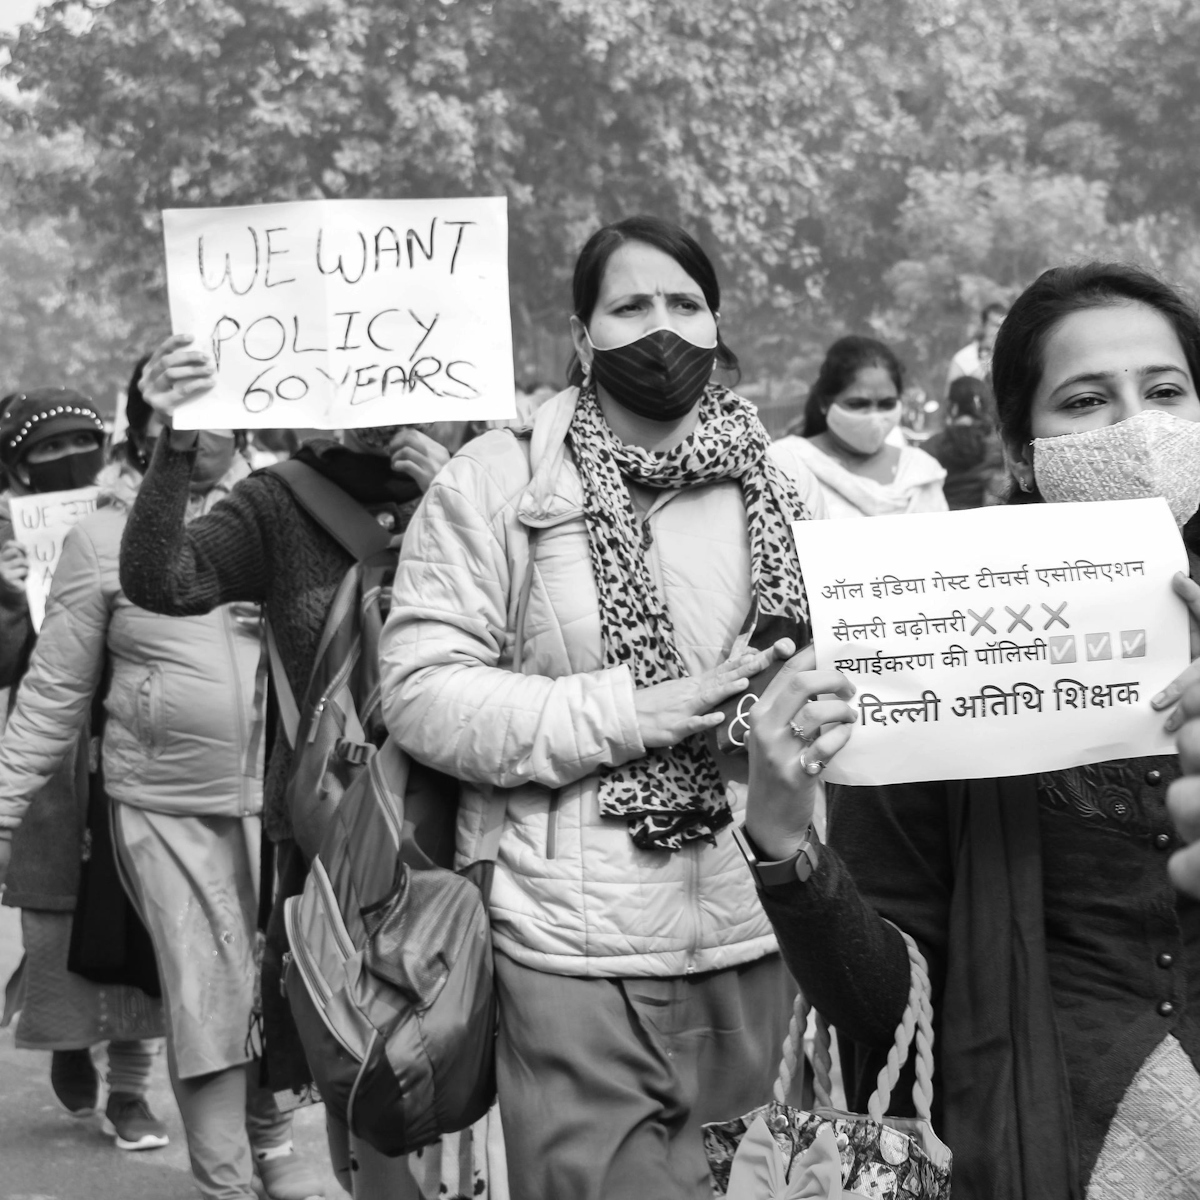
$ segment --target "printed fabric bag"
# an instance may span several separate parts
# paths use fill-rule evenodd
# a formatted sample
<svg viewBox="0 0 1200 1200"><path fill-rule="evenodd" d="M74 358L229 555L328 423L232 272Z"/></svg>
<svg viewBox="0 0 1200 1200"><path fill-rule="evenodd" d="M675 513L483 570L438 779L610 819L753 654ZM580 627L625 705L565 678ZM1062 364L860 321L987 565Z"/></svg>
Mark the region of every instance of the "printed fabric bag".
<svg viewBox="0 0 1200 1200"><path fill-rule="evenodd" d="M950 1200L951 1153L933 1132L930 1117L933 1064L932 1008L927 966L912 937L900 931L908 950L911 970L911 993L892 1048L864 1116L834 1109L830 1097L830 1036L827 1023L817 1014L814 1062L815 1108L810 1112L784 1104L796 1067L810 1007L801 994L797 997L772 1102L734 1120L704 1125L703 1134L715 1195L734 1200ZM884 1114L915 1037L917 1054L913 1093L917 1118L888 1117Z"/></svg>

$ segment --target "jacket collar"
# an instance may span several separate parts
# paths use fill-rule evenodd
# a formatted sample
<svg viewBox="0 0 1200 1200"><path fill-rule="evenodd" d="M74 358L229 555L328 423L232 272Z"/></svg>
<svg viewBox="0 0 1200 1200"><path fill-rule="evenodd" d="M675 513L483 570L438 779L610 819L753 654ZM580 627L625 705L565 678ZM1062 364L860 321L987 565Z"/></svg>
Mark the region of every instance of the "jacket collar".
<svg viewBox="0 0 1200 1200"><path fill-rule="evenodd" d="M584 501L582 482L572 460L566 439L579 394L578 387L569 387L541 405L534 417L530 445L531 480L517 500L517 514L523 524L537 528L547 528L577 517L582 513Z"/></svg>

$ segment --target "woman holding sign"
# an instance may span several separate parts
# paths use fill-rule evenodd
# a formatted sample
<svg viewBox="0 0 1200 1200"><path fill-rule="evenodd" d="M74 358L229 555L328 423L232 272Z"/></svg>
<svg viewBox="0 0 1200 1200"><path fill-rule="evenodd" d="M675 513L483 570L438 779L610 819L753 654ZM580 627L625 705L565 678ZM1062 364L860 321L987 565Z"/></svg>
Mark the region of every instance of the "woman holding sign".
<svg viewBox="0 0 1200 1200"><path fill-rule="evenodd" d="M698 1126L765 1094L774 1075L794 993L732 839L730 825L743 793L705 740L769 656L743 649L749 613L803 627L807 609L789 523L810 515L796 486L768 457L768 439L750 404L712 380L714 368L737 366L719 331L719 287L710 259L683 229L640 216L604 227L586 243L575 266L571 386L538 409L528 441L492 431L467 446L435 480L408 530L381 647L385 712L391 732L412 756L464 781L457 849L464 862L477 858L485 827L500 828L491 910L501 1014L498 1079L512 1194L520 1200L706 1197L711 1192Z"/></svg>
<svg viewBox="0 0 1200 1200"><path fill-rule="evenodd" d="M897 926L914 937L929 963L938 1033L933 1120L954 1154L954 1194L966 1200L1032 1200L1045 1196L1096 1200L1200 1194L1200 903L1173 888L1167 861L1181 845L1165 805L1166 785L1180 773L1174 756L1116 761L1033 775L1020 774L1020 747L1013 746L1014 778L831 789L830 846L820 846L809 828L814 795L809 770L820 770L845 742L855 715L831 709L817 694L847 692L843 676L813 671L811 651L788 663L754 710L746 833L761 863L793 859L804 842L817 864L802 882L784 871L759 891L795 975L817 1008L839 1028L851 1104L863 1105L905 1005L910 969ZM1173 290L1145 272L1115 264L1049 270L1016 301L997 339L992 375L1016 502L1060 502L1164 496L1179 523L1195 569L1194 516L1200 504L1200 318ZM1200 619L1200 588L1180 574L1174 587ZM1162 709L1179 698L1178 683L1153 700Z"/></svg>
<svg viewBox="0 0 1200 1200"><path fill-rule="evenodd" d="M81 882L80 847L89 801L88 740L73 726L53 767L21 789L4 770L0 753L0 882L5 883L4 904L20 908L24 950L16 1042L22 1048L51 1051L50 1080L57 1099L72 1116L89 1117L100 1106L100 1081L90 1048L107 1042L109 1096L104 1107L120 1149L152 1149L167 1144L166 1128L146 1106L146 1093L164 1029L152 951L148 948L122 974L82 972L86 965L71 954L79 934L74 922ZM71 389L45 388L9 396L0 419L0 456L11 482L0 523L0 686L12 689L7 710L11 713L38 639L27 591L29 571L49 569L16 540L10 506L54 493L70 507L78 489L91 487L104 464L104 425L93 401ZM124 905L119 883L113 879L103 898ZM19 705L12 719L13 737L20 737L24 712ZM76 512L92 506L95 492L89 491ZM33 508L29 517L42 528L42 510ZM44 608L49 581L38 594Z"/></svg>

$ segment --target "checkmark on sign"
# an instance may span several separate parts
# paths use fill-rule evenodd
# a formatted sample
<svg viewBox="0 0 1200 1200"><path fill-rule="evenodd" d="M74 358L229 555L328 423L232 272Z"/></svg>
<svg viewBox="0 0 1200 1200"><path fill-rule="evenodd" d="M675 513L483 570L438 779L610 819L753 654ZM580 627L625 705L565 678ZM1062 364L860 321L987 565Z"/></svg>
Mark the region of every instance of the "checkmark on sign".
<svg viewBox="0 0 1200 1200"><path fill-rule="evenodd" d="M1077 659L1074 635L1051 636L1048 640L1049 645L1050 661L1054 663L1073 663Z"/></svg>
<svg viewBox="0 0 1200 1200"><path fill-rule="evenodd" d="M1127 658L1145 657L1146 652L1146 632L1143 628L1138 630L1120 631L1121 658Z"/></svg>
<svg viewBox="0 0 1200 1200"><path fill-rule="evenodd" d="M1109 633L1085 634L1086 653L1088 661L1108 660L1112 658L1112 639Z"/></svg>

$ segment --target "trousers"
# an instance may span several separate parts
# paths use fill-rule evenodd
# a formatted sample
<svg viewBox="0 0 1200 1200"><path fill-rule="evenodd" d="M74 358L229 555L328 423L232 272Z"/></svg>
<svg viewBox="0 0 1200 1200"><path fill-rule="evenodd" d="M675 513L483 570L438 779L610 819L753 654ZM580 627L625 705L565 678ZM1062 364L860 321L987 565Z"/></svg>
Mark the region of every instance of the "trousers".
<svg viewBox="0 0 1200 1200"><path fill-rule="evenodd" d="M531 969L498 952L495 959L500 1008L497 1072L512 1200L709 1200L711 1185L700 1133L702 1123L735 1117L769 1100L797 988L777 954L728 970L683 977L618 979L560 976Z"/></svg>

